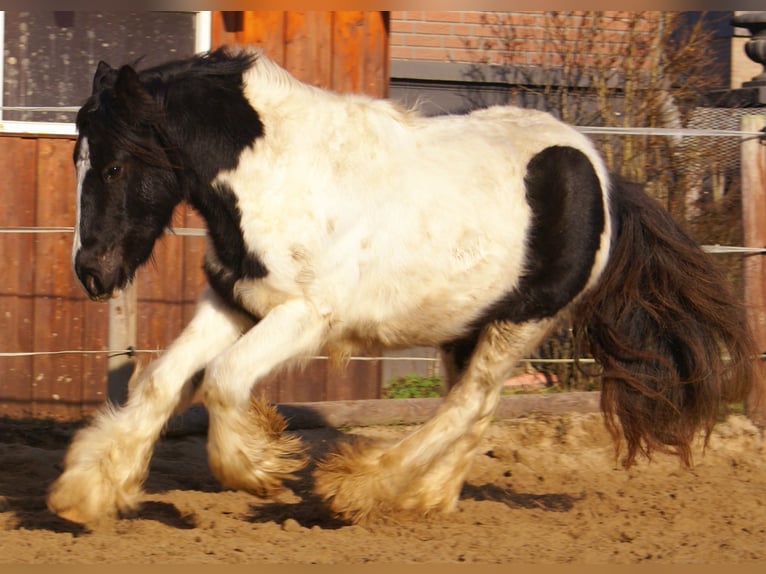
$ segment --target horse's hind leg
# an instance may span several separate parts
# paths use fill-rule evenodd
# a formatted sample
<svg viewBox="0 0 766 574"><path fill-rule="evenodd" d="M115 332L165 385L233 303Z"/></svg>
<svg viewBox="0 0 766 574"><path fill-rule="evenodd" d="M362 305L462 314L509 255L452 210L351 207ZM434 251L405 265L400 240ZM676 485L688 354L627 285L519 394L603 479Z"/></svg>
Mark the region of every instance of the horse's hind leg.
<svg viewBox="0 0 766 574"><path fill-rule="evenodd" d="M498 402L500 387L522 355L535 347L548 331L553 320L544 320L518 324L507 322L490 324L483 329L475 348L456 385L452 388L434 417L414 433L389 448L362 442L342 445L340 450L319 463L316 473L316 489L339 515L358 521L374 514L397 508L404 509L450 511L454 509L474 452L489 424ZM461 370L457 362L453 367L456 374Z"/></svg>
<svg viewBox="0 0 766 574"><path fill-rule="evenodd" d="M442 361L445 369L445 391L448 392L458 384L468 365L472 355L474 354L479 339L480 331L477 330L464 337L441 346L440 348Z"/></svg>

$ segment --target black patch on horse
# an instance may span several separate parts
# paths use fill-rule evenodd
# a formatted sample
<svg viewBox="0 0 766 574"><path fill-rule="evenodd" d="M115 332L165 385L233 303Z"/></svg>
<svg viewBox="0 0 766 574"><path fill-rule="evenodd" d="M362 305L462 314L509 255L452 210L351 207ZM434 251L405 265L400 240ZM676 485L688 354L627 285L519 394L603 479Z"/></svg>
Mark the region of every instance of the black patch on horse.
<svg viewBox="0 0 766 574"><path fill-rule="evenodd" d="M150 69L141 73L141 79L158 100L164 102L164 109L169 120L167 130L177 152L185 154L182 160L185 166L193 168L203 183L210 183L220 170L231 170L237 167L240 154L264 134L264 126L257 111L250 104L244 94L243 74L254 64L255 56L249 53L229 54L222 48L207 54ZM192 203L197 199L192 189Z"/></svg>
<svg viewBox="0 0 766 574"><path fill-rule="evenodd" d="M210 185L219 172L236 169L241 153L264 135L264 127L256 110L252 108L243 93L242 75L253 62L253 56L249 54L230 55L219 50L198 58L197 67L184 61L154 71L152 75L161 91L158 96L165 100L168 116L177 119L168 126L169 136L174 141L183 142L181 164L193 167L192 173L184 169L179 175L188 191L188 200L206 221L215 256L206 258L204 267L209 283L222 298L232 305L241 306L234 296L233 287L239 279L258 279L266 276L268 271L258 255L249 251L245 245L241 222L241 213L233 189L223 184ZM205 134L204 138L199 137L200 132Z"/></svg>
<svg viewBox="0 0 766 574"><path fill-rule="evenodd" d="M215 252L215 257L206 257L204 269L209 282L218 295L231 304L241 307L240 303L235 299L233 288L238 279L260 279L267 275L268 271L261 259L246 248L241 227L241 214L235 194L227 185L217 184L209 195L201 195L202 203L197 207L206 219L210 238Z"/></svg>
<svg viewBox="0 0 766 574"><path fill-rule="evenodd" d="M605 224L602 189L596 173L589 159L577 149L563 146L554 146L545 149L533 157L528 164L525 180L527 201L532 211L532 221L527 240L525 270L517 287L488 308L476 324L484 324L492 319L519 323L552 317L582 291L590 275Z"/></svg>

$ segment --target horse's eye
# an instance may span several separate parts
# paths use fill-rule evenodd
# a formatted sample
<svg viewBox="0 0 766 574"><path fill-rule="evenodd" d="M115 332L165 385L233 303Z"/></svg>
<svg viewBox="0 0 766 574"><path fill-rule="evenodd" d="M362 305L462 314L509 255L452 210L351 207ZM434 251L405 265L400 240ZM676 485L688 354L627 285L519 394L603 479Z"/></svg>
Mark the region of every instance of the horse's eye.
<svg viewBox="0 0 766 574"><path fill-rule="evenodd" d="M103 177L106 182L110 182L115 180L119 178L122 174L122 166L119 164L110 164L103 172Z"/></svg>

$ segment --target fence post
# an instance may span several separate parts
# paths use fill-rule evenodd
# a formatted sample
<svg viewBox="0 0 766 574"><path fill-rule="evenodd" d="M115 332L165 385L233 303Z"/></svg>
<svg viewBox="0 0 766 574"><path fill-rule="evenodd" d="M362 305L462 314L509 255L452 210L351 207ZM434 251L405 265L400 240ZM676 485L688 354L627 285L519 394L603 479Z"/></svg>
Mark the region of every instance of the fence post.
<svg viewBox="0 0 766 574"><path fill-rule="evenodd" d="M751 138L743 141L741 159L742 193L743 226L744 246L766 248L766 146L762 138ZM745 256L744 273L745 302L749 321L761 353L766 353L766 255ZM757 387L747 401L746 410L752 421L760 426L766 426L766 379L759 378L756 382ZM766 114L748 114L741 117L741 131L755 132L766 128ZM758 403L754 400L759 390L762 400Z"/></svg>
<svg viewBox="0 0 766 574"><path fill-rule="evenodd" d="M110 300L109 307L108 348L112 351L135 349L136 343L137 290L135 282L122 291L118 297ZM107 399L113 404L124 404L128 395L128 384L135 368L135 359L131 356L124 353L108 357L107 364L108 373L107 386Z"/></svg>

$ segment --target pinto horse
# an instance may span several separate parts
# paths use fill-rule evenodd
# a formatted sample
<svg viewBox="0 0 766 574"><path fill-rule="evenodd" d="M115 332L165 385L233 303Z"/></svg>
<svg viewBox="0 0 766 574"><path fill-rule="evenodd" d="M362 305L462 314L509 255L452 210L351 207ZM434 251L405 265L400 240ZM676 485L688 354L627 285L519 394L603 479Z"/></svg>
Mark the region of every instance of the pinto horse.
<svg viewBox="0 0 766 574"><path fill-rule="evenodd" d="M387 101L327 91L301 83L257 50L224 48L140 71L129 65L115 69L102 62L95 73L92 94L76 116L77 216L73 248L73 269L92 300L105 301L129 283L171 221L173 209L185 200L203 216L208 230L204 269L209 283L189 324L161 357L140 372L125 406L108 406L74 437L61 474L48 494L51 511L82 524L129 512L138 505L152 450L167 420L198 396L209 410L208 455L211 469L223 485L266 497L306 464L301 445L272 406L254 398L253 388L266 376L322 351L342 362L354 350L423 345L440 347L447 366L449 391L432 419L395 445L349 443L316 464L314 487L337 514L353 520L396 509L453 511L473 455L492 418L502 384L520 358L534 349L562 317L570 317L602 369L602 411L626 466L656 451L671 452L689 464L691 442L701 428L709 433L723 405L743 399L752 387L756 353L740 307L712 262L662 208L635 186L611 177L590 139L544 112L497 106L463 115L427 118Z"/></svg>

